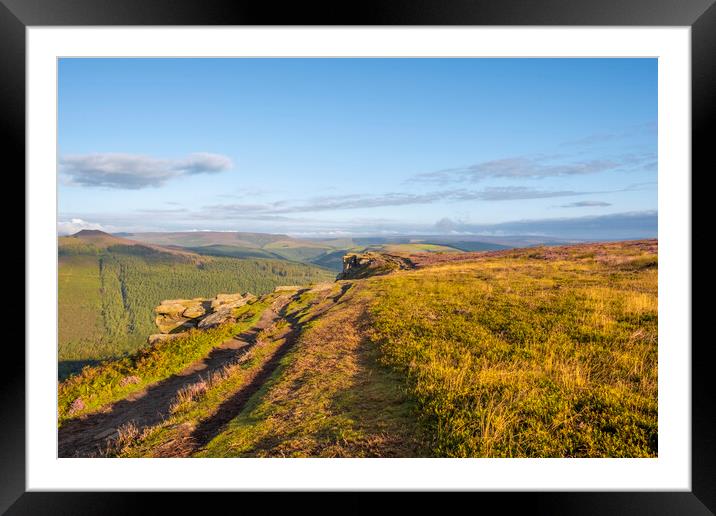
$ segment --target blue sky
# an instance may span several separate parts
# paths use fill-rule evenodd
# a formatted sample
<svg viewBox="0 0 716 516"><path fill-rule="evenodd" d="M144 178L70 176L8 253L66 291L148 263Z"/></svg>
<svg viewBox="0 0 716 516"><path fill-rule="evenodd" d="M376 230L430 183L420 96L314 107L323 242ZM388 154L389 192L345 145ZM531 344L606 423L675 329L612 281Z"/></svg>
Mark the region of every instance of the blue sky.
<svg viewBox="0 0 716 516"><path fill-rule="evenodd" d="M227 230L286 233L297 235L469 233L482 234L559 234L561 228L573 238L621 238L656 236L657 184L657 59L61 59L59 66L58 180L60 233L89 228L122 231Z"/></svg>

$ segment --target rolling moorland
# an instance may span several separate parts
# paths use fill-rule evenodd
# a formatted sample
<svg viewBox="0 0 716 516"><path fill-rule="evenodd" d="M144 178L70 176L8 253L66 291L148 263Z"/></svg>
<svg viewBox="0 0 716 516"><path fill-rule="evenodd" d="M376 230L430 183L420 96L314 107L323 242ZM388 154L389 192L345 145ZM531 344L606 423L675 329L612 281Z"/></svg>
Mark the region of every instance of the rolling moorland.
<svg viewBox="0 0 716 516"><path fill-rule="evenodd" d="M147 243L129 253L119 242L106 245L78 237L60 257L61 306L63 271L95 269L96 274L67 279L65 289L85 290L76 317L98 319L86 342L104 332L103 296L88 296L110 284L101 274L121 279L123 265L128 278L155 263L167 268L168 285L194 270L221 270L195 281L206 288L181 297L210 297L220 293L251 291L258 296L230 309L230 317L216 327L194 328L124 355L92 365L58 383L59 456L158 457L652 457L657 455L657 311L658 245L653 240L472 252L428 247L439 242L400 243L366 242L359 253L348 252L358 243L346 242L323 249L322 255L339 252L344 270L334 282L335 272L297 261L277 260L273 286L261 282L273 258L210 256L196 253L196 248L227 243L194 242L178 249L177 242ZM139 319L146 335L156 332L153 309L161 300L178 296L163 292L156 299L136 302L126 325L139 337ZM117 279L121 307L124 292L143 280ZM257 274L253 288L234 277ZM235 262L257 263L258 270L240 268ZM254 247L266 250L271 241Z"/></svg>

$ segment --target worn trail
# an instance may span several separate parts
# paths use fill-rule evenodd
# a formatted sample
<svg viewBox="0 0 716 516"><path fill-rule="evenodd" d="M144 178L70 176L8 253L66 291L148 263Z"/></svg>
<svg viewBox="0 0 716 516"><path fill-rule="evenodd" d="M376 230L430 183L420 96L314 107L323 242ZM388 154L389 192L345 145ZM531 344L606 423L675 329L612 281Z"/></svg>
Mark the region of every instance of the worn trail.
<svg viewBox="0 0 716 516"><path fill-rule="evenodd" d="M202 449L215 437L222 432L228 423L242 412L253 395L258 392L271 377L288 351L294 347L304 326L308 323L321 316L336 305L351 288L351 284L344 284L338 293L332 297L326 296L320 307L316 307L309 318L301 320L283 309L281 315L289 325L283 333L273 338L284 340L281 345L248 383L223 402L210 416L200 421L195 428L187 428L177 438L156 450L154 456L161 457L189 457Z"/></svg>

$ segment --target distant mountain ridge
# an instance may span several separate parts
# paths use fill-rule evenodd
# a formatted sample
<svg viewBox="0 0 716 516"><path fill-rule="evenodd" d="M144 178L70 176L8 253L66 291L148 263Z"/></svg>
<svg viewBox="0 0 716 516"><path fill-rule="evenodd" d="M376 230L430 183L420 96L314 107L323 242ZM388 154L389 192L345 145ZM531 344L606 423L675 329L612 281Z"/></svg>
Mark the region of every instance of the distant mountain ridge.
<svg viewBox="0 0 716 516"><path fill-rule="evenodd" d="M161 246L166 249L183 250L205 256L228 256L240 258L253 258L280 259L316 265L340 272L342 265L342 258L347 253L366 251L413 252L429 251L436 252L488 251L545 243L543 238L525 237L510 243L509 239L502 238L499 242L493 237L475 237L460 235L437 236L433 235L403 235L364 237L320 238L298 238L283 234L254 233L248 232L191 231L180 232L155 232L117 233L113 236L121 238L130 238L145 245Z"/></svg>

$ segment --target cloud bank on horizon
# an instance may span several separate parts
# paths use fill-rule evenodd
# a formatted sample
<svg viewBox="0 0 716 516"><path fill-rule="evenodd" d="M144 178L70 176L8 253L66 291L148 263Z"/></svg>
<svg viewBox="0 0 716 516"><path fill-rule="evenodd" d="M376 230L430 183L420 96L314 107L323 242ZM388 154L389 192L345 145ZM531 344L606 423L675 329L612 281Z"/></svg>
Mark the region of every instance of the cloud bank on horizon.
<svg viewBox="0 0 716 516"><path fill-rule="evenodd" d="M379 219L353 221L340 227L307 221L292 229L292 224L287 224L288 231L280 232L299 237L327 238L345 236L428 236L432 235L451 236L489 237L528 236L560 239L583 240L613 240L647 238L656 238L658 226L658 215L656 211L621 213L607 215L512 221L496 224L472 224L466 221L444 218L431 225L414 224L409 226L399 222ZM58 222L58 235L63 236L70 235L84 229L98 229L109 233L127 231L113 226L87 222L73 218L71 222ZM167 229L171 231L236 231L234 227L222 226L201 227L187 225ZM166 227L137 226L140 228L128 232L165 231ZM269 232L273 231L259 227L261 231ZM130 221L125 228L133 227Z"/></svg>
<svg viewBox="0 0 716 516"><path fill-rule="evenodd" d="M118 231L181 231L203 229L287 233L297 235L389 234L526 234L581 239L653 238L657 233L657 65L652 59L73 59L59 61L59 234L70 234L85 228Z"/></svg>

